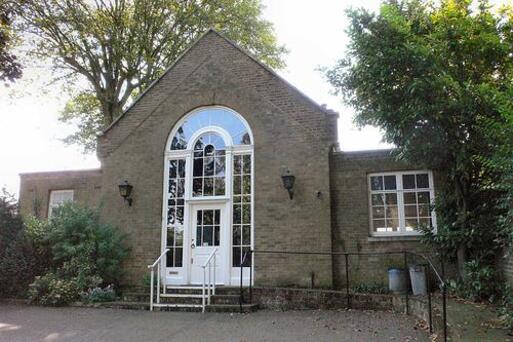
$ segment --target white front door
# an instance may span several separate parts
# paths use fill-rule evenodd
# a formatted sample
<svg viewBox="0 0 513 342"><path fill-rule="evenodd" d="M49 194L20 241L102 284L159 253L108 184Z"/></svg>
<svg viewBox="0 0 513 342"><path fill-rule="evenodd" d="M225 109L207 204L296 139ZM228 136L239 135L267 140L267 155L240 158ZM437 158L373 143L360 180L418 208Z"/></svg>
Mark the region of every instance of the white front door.
<svg viewBox="0 0 513 342"><path fill-rule="evenodd" d="M227 228L225 224L226 220L224 216L225 205L204 204L206 205L194 205L192 212L191 242L190 247L191 253L190 284L201 284L203 281L203 266L212 252L217 248L215 263L215 275L216 283L222 284L224 281L226 268L224 264L227 256L226 249L227 242L226 239Z"/></svg>

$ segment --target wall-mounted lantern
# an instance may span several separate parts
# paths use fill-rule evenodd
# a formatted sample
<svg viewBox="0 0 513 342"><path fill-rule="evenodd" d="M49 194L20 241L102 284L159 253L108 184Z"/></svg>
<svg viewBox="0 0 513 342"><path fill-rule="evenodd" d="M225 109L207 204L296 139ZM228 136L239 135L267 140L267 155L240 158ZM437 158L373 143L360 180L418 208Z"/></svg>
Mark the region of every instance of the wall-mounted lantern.
<svg viewBox="0 0 513 342"><path fill-rule="evenodd" d="M133 186L129 184L127 180L124 181L124 182L118 185L120 196L123 197L124 201L128 203L129 206L133 205L132 204L131 191L132 193Z"/></svg>
<svg viewBox="0 0 513 342"><path fill-rule="evenodd" d="M291 171L287 169L285 173L281 176L283 183L284 188L288 191L289 195L289 197L292 201L293 197L293 189L295 180L295 176L291 173Z"/></svg>

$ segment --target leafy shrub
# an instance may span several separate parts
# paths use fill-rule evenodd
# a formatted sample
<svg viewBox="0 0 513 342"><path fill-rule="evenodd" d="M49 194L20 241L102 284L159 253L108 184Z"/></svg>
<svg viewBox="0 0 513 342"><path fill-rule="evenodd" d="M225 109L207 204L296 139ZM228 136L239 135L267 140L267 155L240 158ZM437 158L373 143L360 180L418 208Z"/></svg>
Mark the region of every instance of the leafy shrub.
<svg viewBox="0 0 513 342"><path fill-rule="evenodd" d="M32 302L48 305L62 305L79 299L81 294L102 285L118 283L121 275L121 263L127 255L127 250L123 245L123 236L115 229L109 225L100 223L98 213L71 203L62 204L48 223L36 222L32 224L31 234L38 240L41 246L48 245L52 256L52 271L37 279L31 286L29 297Z"/></svg>
<svg viewBox="0 0 513 342"><path fill-rule="evenodd" d="M498 309L498 313L502 322L504 326L513 331L513 288L509 285L505 285L502 290L501 302Z"/></svg>
<svg viewBox="0 0 513 342"><path fill-rule="evenodd" d="M99 287L91 288L81 294L81 299L86 302L92 302L90 303L100 302L104 302L115 301L117 298L113 285L112 284L104 288Z"/></svg>
<svg viewBox="0 0 513 342"><path fill-rule="evenodd" d="M500 283L496 281L497 275L493 267L483 264L476 260L473 260L465 263L463 280L459 281L449 281L449 290L458 296L467 299L475 301L489 300L493 301L495 297L500 291Z"/></svg>
<svg viewBox="0 0 513 342"><path fill-rule="evenodd" d="M51 246L54 260L57 264L62 264L73 259L79 260L83 263L87 263L94 273L101 277L106 284L118 284L122 271L121 263L126 257L128 252L123 243L124 238L119 232L111 226L100 222L98 213L90 209L82 207L72 203L67 203L62 205L52 218L49 223L51 227L47 238Z"/></svg>
<svg viewBox="0 0 513 342"><path fill-rule="evenodd" d="M31 302L42 304L44 305L57 306L65 305L76 300L78 297L79 291L79 287L77 283L74 279L62 279L53 272L50 272L44 275L36 277L35 281L30 285L29 296Z"/></svg>
<svg viewBox="0 0 513 342"><path fill-rule="evenodd" d="M44 270L44 264L38 254L30 240L27 238L23 223L18 211L17 203L13 197L4 190L0 194L0 293L0 297L20 297L25 296L28 290L28 286L33 280L35 276Z"/></svg>
<svg viewBox="0 0 513 342"><path fill-rule="evenodd" d="M102 278L92 273L92 268L75 258L67 262L55 271L51 271L42 276L38 276L30 286L29 295L29 299L32 303L36 303L44 305L59 306L68 304L79 299L81 292L85 289L94 288L102 283Z"/></svg>

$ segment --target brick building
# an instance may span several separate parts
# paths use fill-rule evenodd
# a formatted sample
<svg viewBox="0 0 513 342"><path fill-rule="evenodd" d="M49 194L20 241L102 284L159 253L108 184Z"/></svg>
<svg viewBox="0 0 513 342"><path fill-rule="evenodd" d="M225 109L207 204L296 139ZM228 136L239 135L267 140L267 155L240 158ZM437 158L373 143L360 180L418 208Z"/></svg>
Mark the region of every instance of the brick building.
<svg viewBox="0 0 513 342"><path fill-rule="evenodd" d="M22 213L46 217L62 202L71 200L87 206L100 207L102 220L112 224L127 234L130 256L125 265L125 284L139 284L148 267L166 248L162 278L168 284L201 284L201 265L217 247L216 282L227 285L240 283L240 265L243 264L243 282L248 283L251 268L255 284L278 285L307 285L314 280L317 286L338 286L345 271L341 260L327 256L284 256L257 254L244 260L247 250L313 251L318 252L357 252L419 250L417 224L437 226L429 205L435 195L432 172L412 168L394 160L388 150L343 153L337 149L337 114L315 103L269 69L216 32L210 30L184 54L98 138L98 154L102 167L98 170L91 170L21 174L20 204ZM371 278L376 265L393 264L395 260L376 257L358 265ZM133 187L128 201L121 197L118 186L126 182ZM285 189L283 176L294 176L293 188Z"/></svg>

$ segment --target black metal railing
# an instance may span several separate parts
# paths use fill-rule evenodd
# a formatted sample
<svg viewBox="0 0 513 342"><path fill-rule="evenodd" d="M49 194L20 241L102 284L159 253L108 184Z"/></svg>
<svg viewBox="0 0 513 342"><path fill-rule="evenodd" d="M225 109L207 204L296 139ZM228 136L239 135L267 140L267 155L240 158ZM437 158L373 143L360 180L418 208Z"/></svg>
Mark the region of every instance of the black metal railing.
<svg viewBox="0 0 513 342"><path fill-rule="evenodd" d="M304 252L282 251L250 250L244 252L242 261L240 265L240 294L239 301L241 313L243 310L242 304L247 303L253 304L253 256L257 254L296 255L328 256L332 257L343 256L345 264L345 282L346 302L347 308L351 308L350 276L349 269L351 256L372 256L395 255L403 257L404 269L408 271L408 256L412 257L421 258L425 263L421 265L428 267L426 268L432 271L437 281L442 294L443 342L447 341L447 285L443 278L444 270L443 260L441 260L441 275L429 257L421 254L405 251L381 252L359 252L349 253L327 252ZM431 289L430 276L429 272L426 272L426 284L428 308L428 317L429 333L433 334L432 296ZM250 258L249 267L249 283L248 287L249 293L249 300L245 300L243 281L243 269L248 266L246 262L247 258ZM405 290L405 313L409 314L408 310L409 304L409 293Z"/></svg>

